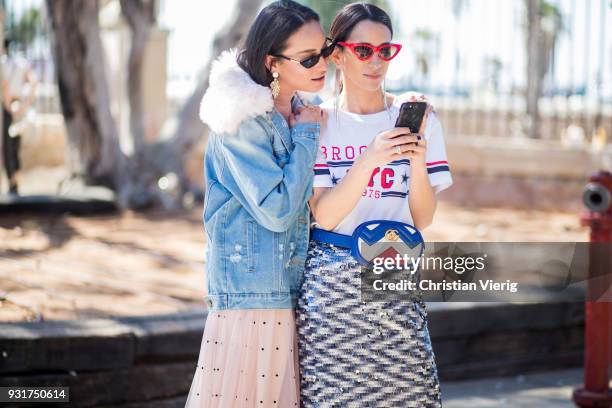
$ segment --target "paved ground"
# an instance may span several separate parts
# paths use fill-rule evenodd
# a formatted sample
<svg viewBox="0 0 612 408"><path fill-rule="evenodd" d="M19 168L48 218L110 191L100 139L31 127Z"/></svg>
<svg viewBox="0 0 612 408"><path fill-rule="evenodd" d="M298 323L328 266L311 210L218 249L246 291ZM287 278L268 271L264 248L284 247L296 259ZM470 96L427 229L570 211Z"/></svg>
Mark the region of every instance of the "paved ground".
<svg viewBox="0 0 612 408"><path fill-rule="evenodd" d="M201 216L201 207L178 213L157 211L85 217L15 214L3 214L0 199L0 321L47 320L169 313L203 306L205 262L204 257L205 238ZM463 207L440 201L433 225L424 231L425 240L454 242L469 241L519 242L532 241L548 242L557 241L574 242L588 240L588 230L580 225L579 214L524 209L480 208ZM35 168L24 174L22 188L24 194L56 194L58 183L67 175L63 168ZM78 183L66 182L61 191L68 193L80 190ZM6 188L0 178L0 192Z"/></svg>
<svg viewBox="0 0 612 408"><path fill-rule="evenodd" d="M441 384L444 408L482 408L497 407L520 408L566 408L575 407L571 399L572 393L575 388L581 386L583 379L583 369L572 369L531 374L500 378L452 382L445 382Z"/></svg>
<svg viewBox="0 0 612 408"><path fill-rule="evenodd" d="M76 217L70 216L53 217L0 215L0 321L46 320L165 313L203 306L204 270L203 250L205 243L201 219L201 208L177 214L155 212L143 213L126 213L119 216ZM584 241L588 239L588 230L580 226L579 214L493 208L466 208L440 202L434 224L423 233L428 241ZM519 407L573 407L571 392L582 383L582 369L575 369L484 380L442 383L444 408ZM49 182L49 178L59 179L58 172L40 170L29 174L23 190L26 194L54 193L57 185Z"/></svg>

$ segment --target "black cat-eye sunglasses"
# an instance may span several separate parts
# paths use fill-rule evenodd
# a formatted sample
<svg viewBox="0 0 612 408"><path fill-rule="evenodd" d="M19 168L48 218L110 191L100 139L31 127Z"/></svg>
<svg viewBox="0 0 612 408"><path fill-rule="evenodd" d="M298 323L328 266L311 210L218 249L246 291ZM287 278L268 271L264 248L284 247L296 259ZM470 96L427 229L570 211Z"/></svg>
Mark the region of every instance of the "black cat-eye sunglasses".
<svg viewBox="0 0 612 408"><path fill-rule="evenodd" d="M273 54L272 56L279 58L296 62L302 65L304 68L309 69L317 65L321 57L326 58L330 56L334 48L334 44L332 43L331 39L327 38L326 40L326 44L321 50L320 54L313 55L301 60L294 59L281 54Z"/></svg>

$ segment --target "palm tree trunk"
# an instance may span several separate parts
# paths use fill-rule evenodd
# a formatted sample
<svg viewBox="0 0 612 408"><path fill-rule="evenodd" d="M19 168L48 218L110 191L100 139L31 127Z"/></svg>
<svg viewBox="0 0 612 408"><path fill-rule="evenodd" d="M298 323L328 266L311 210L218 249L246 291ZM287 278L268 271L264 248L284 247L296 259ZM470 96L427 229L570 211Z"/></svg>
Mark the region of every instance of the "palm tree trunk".
<svg viewBox="0 0 612 408"><path fill-rule="evenodd" d="M540 0L526 0L527 14L527 50L528 54L527 71L526 107L527 121L526 128L528 136L532 138L540 138L540 120L538 102L542 92L542 85L541 68L542 62L540 53L541 31L540 27L539 4Z"/></svg>
<svg viewBox="0 0 612 408"><path fill-rule="evenodd" d="M79 175L83 176L86 182L108 186L116 192L118 205L122 208L144 208L154 204L160 204L166 207L180 207L184 193L191 190L204 190L190 185L185 170L185 159L197 142L206 136L206 127L201 123L198 113L200 102L208 86L208 78L212 62L224 50L237 46L260 8L262 0L238 0L233 16L225 27L216 35L211 59L201 74L202 80L175 116L166 123L157 142L150 144L145 143L142 91L142 73L144 54L149 32L154 20L154 0L121 0L122 13L131 29L132 39L129 58L128 89L130 109L130 129L134 142L135 154L128 158L120 149L116 124L111 114L109 92L104 70L104 53L99 33L98 18L99 0L76 1L72 0L46 0L53 37L53 54L57 72L61 106L66 125L70 150ZM167 173L174 173L180 182L178 194L168 194L158 189L157 180Z"/></svg>
<svg viewBox="0 0 612 408"><path fill-rule="evenodd" d="M3 51L0 54L4 53L4 9L0 5L0 43ZM4 98L3 91L3 75L2 64L0 64L0 105L4 106L3 105ZM3 155L3 137L0 137L0 173L4 170ZM4 116L3 112L0 116L0 130L3 131L3 124Z"/></svg>
<svg viewBox="0 0 612 408"><path fill-rule="evenodd" d="M98 17L98 0L79 1L67 0L47 0L47 8L53 34L52 49L56 68L61 106L68 135L72 169L76 173L84 176L87 182L106 186L115 189L122 184L126 161L118 142L116 124L111 114L109 90L104 69L104 51L99 34Z"/></svg>
<svg viewBox="0 0 612 408"><path fill-rule="evenodd" d="M142 76L145 52L151 28L155 20L154 11L155 4L154 0L120 0L121 10L122 14L127 22L131 32L131 42L128 60L128 76L127 87L130 110L130 129L134 144L134 151L137 153L143 151L145 143L145 131L143 105Z"/></svg>

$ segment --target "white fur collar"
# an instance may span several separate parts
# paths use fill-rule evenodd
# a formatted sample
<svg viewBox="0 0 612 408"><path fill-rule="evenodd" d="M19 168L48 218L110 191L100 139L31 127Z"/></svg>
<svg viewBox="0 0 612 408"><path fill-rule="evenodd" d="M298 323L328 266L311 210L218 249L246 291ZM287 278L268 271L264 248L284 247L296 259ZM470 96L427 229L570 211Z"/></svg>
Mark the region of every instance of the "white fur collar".
<svg viewBox="0 0 612 408"><path fill-rule="evenodd" d="M212 66L209 82L209 86L200 104L200 119L210 127L212 131L219 133L235 133L243 121L266 113L272 110L274 105L270 88L258 84L237 64L237 52L234 48L222 53ZM297 92L301 100L306 103L318 103L318 97L315 93Z"/></svg>
<svg viewBox="0 0 612 408"><path fill-rule="evenodd" d="M273 101L270 89L255 82L237 63L237 51L234 49L223 52L213 64L210 75L209 86L201 102L200 109L200 118L205 123L215 132L235 133L243 121L265 113L273 109Z"/></svg>

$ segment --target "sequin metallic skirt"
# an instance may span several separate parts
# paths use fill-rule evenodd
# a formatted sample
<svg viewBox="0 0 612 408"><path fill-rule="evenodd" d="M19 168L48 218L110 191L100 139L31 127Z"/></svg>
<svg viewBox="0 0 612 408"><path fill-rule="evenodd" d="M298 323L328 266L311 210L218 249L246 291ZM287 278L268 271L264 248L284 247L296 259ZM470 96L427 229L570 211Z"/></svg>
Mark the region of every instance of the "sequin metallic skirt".
<svg viewBox="0 0 612 408"><path fill-rule="evenodd" d="M401 302L380 301L361 302L361 278L359 265L347 250L311 241L308 253L303 285L296 312L301 380L301 394L302 406L306 408L351 407L416 407L420 408L441 407L441 395L434 355L427 325L426 304L421 299Z"/></svg>

